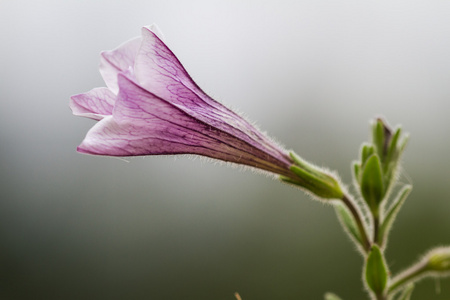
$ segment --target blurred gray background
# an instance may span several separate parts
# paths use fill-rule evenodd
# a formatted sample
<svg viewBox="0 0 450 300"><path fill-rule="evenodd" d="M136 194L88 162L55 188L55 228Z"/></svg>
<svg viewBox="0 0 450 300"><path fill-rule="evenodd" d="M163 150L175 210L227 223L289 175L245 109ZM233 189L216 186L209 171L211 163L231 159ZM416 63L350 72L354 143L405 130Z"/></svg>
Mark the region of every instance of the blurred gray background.
<svg viewBox="0 0 450 300"><path fill-rule="evenodd" d="M361 284L361 259L339 226L332 208L311 200L301 192L258 174L187 157L149 157L124 160L77 154L76 148L95 121L72 116L68 104L70 95L104 85L98 71L99 53L140 34L141 26L157 23L165 35L166 41L201 87L216 99L244 113L270 135L308 160L338 171L347 184L351 182L350 162L357 158L360 144L369 138L369 119L382 114L393 125L402 124L412 137L404 158L404 182L414 182L414 190L400 214L392 233L387 255L392 272L397 273L431 247L450 243L450 142L450 1L363 1L359 0L225 1L198 0L184 1L22 1L0 0L0 167L0 299L138 299L233 300L236 290L245 300L280 299L322 299L324 291L334 291L346 300L367 298ZM450 279L437 281L427 280L417 286L413 299L450 299Z"/></svg>

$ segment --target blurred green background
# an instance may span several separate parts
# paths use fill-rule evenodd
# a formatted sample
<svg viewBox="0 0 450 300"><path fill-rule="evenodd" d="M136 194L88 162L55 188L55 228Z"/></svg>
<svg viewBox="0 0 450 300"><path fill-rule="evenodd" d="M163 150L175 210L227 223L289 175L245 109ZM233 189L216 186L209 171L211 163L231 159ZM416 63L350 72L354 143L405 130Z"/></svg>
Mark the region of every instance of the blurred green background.
<svg viewBox="0 0 450 300"><path fill-rule="evenodd" d="M223 1L200 0L182 1L22 1L0 0L0 171L0 299L136 299L233 300L236 290L245 300L282 299L321 299L326 291L334 291L346 300L367 298L361 284L361 258L341 230L331 207L311 200L300 191L253 172L212 163L204 159L184 157L151 157L123 160L77 154L75 149L94 122L72 116L68 106L69 96L104 85L98 71L99 51L114 48L129 38L139 35L141 26L157 23L166 36L166 41L201 87L216 99L243 112L270 135L308 160L338 171L345 182L351 183L350 162L357 157L360 144L368 138L369 120L378 115L385 115L392 125L401 123L412 138L404 158L403 182L413 182L414 189L398 218L391 236L387 257L392 272L397 273L434 245L450 245L450 159L450 1L363 1L359 0ZM428 280L418 285L412 299L450 299L450 278L438 281Z"/></svg>

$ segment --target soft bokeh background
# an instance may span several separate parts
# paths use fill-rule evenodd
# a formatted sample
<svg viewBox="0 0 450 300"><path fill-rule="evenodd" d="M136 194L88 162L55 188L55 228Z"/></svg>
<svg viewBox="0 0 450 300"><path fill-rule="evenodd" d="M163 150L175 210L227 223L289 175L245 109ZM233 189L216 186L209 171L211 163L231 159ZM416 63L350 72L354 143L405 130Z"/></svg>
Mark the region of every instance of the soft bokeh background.
<svg viewBox="0 0 450 300"><path fill-rule="evenodd" d="M396 222L387 253L392 272L399 271L432 246L450 243L449 137L450 132L450 1L363 1L359 0L223 1L200 0L182 1L68 1L22 1L0 0L0 167L0 299L205 299L232 300L234 291L240 292L244 300L281 299L321 299L325 291L334 291L345 299L364 299L365 293L361 286L361 259L339 227L332 208L310 200L303 193L264 176L187 157L153 157L124 160L81 155L74 150L94 121L71 116L68 106L69 96L104 85L98 71L99 51L113 48L139 33L141 26L156 22L166 35L166 41L201 87L218 100L245 113L272 136L307 159L339 171L345 182L350 182L350 162L357 157L360 144L368 138L368 121L376 115L385 115L393 125L400 123L413 135L404 159L404 182L414 182L414 190ZM413 299L450 299L450 284L449 280L426 280L417 287Z"/></svg>

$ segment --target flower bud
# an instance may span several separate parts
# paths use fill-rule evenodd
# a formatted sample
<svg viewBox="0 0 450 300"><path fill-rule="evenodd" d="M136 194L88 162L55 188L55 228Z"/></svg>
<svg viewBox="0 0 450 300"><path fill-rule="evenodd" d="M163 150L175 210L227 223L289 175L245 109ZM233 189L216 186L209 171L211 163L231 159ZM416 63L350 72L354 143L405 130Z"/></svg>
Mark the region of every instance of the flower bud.
<svg viewBox="0 0 450 300"><path fill-rule="evenodd" d="M426 267L428 271L440 273L445 273L443 274L450 272L450 247L441 247L432 250L427 254L425 259L427 263Z"/></svg>
<svg viewBox="0 0 450 300"><path fill-rule="evenodd" d="M439 247L431 250L419 261L393 278L390 283L389 289L389 293L394 292L403 288L410 283L414 283L426 277L442 277L450 275L450 245L445 247Z"/></svg>

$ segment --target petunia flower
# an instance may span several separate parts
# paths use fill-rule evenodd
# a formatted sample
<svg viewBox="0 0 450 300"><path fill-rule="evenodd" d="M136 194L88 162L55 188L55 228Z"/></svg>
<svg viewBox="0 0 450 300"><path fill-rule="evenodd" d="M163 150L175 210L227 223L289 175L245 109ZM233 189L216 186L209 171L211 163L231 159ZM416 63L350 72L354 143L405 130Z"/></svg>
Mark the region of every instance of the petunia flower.
<svg viewBox="0 0 450 300"><path fill-rule="evenodd" d="M257 129L242 117L210 97L199 88L176 57L163 41L161 33L155 25L142 28L142 36L124 43L114 50L101 53L100 72L107 86L94 89L86 93L71 96L70 106L74 114L94 119L98 121L89 131L77 150L82 153L111 156L167 155L174 154L193 154L252 167L280 175L290 182L302 181L291 167L296 163L291 154Z"/></svg>

